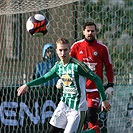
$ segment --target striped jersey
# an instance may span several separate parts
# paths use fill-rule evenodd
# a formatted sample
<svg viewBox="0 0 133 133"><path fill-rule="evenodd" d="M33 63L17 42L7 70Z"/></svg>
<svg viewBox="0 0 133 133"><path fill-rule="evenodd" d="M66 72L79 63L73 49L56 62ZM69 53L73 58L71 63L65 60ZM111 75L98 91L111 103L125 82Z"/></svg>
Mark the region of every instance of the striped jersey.
<svg viewBox="0 0 133 133"><path fill-rule="evenodd" d="M27 83L27 86L32 86L41 84L56 77L60 77L62 79L63 83L63 94L61 98L61 102L62 101L68 106L73 109L83 111L87 110L86 95L85 89L86 79L87 78L96 82L97 86L102 92L102 97L105 101L106 97L103 88L102 83L99 77L92 71L91 71L87 65L81 62L74 58L71 58L68 64L64 65L63 65L61 61L57 62L51 70L43 76L39 78Z"/></svg>

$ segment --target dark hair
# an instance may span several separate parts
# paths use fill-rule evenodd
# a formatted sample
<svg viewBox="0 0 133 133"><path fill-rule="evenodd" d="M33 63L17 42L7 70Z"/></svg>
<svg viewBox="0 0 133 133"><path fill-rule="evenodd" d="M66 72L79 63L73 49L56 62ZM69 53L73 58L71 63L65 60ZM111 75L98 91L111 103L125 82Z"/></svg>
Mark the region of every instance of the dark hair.
<svg viewBox="0 0 133 133"><path fill-rule="evenodd" d="M97 27L95 23L93 22L85 22L84 27L83 25L83 30L87 29L86 28L86 26L95 26L96 31L97 31Z"/></svg>

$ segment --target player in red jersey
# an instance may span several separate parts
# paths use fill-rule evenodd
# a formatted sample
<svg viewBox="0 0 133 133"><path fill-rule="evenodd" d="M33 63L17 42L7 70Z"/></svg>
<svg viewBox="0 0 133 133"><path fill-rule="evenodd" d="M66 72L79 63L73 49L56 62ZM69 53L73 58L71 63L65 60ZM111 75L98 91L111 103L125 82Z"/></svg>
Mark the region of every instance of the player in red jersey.
<svg viewBox="0 0 133 133"><path fill-rule="evenodd" d="M109 100L112 97L113 93L113 70L111 61L108 49L103 43L98 41L95 37L97 34L97 28L94 22L86 22L83 28L83 34L85 37L85 38L81 40L76 42L72 45L70 55L83 62L87 64L91 70L97 74L101 79L103 82L103 74L104 66L105 66L107 81L108 79L107 89L105 92ZM94 82L88 79L87 78L86 85L86 94L88 105L87 115L86 119L88 123L88 127L86 128L94 128L96 131L96 133L99 133L98 124L98 108L100 104L100 95L96 86ZM101 133L107 133L107 128L105 132L104 131Z"/></svg>

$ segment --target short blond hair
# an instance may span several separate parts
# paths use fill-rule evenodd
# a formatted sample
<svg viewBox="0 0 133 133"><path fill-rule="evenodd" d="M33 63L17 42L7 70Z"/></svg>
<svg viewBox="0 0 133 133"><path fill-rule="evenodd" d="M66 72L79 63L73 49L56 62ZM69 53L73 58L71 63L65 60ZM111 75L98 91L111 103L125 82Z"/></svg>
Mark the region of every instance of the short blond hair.
<svg viewBox="0 0 133 133"><path fill-rule="evenodd" d="M57 45L60 44L66 44L70 47L69 48L71 47L70 44L70 43L66 38L62 37L60 38L56 41L56 47L57 49Z"/></svg>

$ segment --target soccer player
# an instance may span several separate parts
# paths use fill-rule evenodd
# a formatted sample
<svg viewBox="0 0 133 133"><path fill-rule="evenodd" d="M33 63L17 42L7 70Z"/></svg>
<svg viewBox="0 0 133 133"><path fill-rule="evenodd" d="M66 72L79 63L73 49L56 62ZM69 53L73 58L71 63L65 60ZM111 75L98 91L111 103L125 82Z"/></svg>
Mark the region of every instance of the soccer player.
<svg viewBox="0 0 133 133"><path fill-rule="evenodd" d="M59 38L56 43L56 50L57 54L60 59L53 67L50 71L43 76L34 80L23 85L17 89L17 95L19 96L24 93L28 90L28 87L32 86L39 85L52 79L59 76L62 80L63 82L63 94L59 103L55 111L54 112L52 117L50 121L51 126L49 132L50 133L58 133L61 131L60 130L64 129L64 133L80 133L81 131L80 127L83 127L79 125L81 124L80 122L81 118L84 121L83 117L87 109L86 94L85 90L86 78L90 79L90 80L94 81L98 89L101 93L101 97L104 102L102 103L102 107L106 109L108 112L111 108L111 106L109 103L106 99L106 95L105 95L103 87L102 82L98 76L91 71L87 65L70 56L69 54L70 50L70 44L68 40L64 38Z"/></svg>
<svg viewBox="0 0 133 133"><path fill-rule="evenodd" d="M109 100L112 97L113 93L113 70L111 61L108 49L107 48L103 43L98 41L95 37L97 34L97 28L94 22L86 22L83 28L83 34L85 38L76 42L72 45L70 55L78 60L83 62L96 74L97 74L101 79L103 83L103 72L104 66L105 66L107 81L108 79L107 89L105 92ZM87 121L88 123L86 128L95 128L96 132L97 133L99 133L98 124L98 108L100 104L100 97L97 86L96 87L95 82L89 79L87 79L86 84L86 95L88 104L87 117ZM107 133L107 127L106 127L102 125L101 127L104 127L102 133ZM107 121L105 117L103 121ZM106 117L106 112L102 112L105 113L104 117L105 115Z"/></svg>

